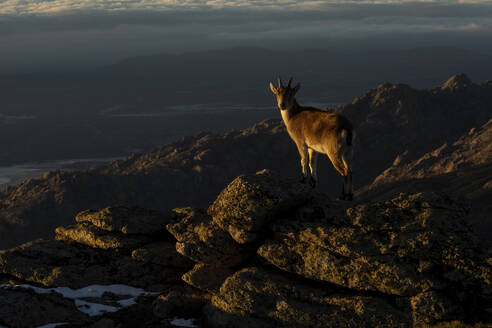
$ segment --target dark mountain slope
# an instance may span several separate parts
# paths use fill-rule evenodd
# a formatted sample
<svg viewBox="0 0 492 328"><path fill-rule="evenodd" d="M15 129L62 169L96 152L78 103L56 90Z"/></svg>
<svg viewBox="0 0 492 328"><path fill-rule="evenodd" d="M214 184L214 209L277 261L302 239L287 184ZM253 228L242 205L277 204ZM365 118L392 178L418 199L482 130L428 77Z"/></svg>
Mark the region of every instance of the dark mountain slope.
<svg viewBox="0 0 492 328"><path fill-rule="evenodd" d="M490 232L492 228L492 218L490 214L492 210L492 119L478 129L473 129L467 134L459 138L453 143L445 144L426 154L418 159L406 164L396 164L388 168L375 179L373 183L359 190L359 196L360 200L369 199L383 199L398 192L431 191L441 191L458 198L462 198L469 202L471 213L470 217L477 232L490 248L491 247Z"/></svg>

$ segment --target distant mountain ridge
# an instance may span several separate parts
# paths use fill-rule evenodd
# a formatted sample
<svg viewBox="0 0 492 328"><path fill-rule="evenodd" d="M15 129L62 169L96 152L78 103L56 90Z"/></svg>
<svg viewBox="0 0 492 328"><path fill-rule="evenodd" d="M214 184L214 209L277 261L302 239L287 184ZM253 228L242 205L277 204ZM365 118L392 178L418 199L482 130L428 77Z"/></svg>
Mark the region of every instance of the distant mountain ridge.
<svg viewBox="0 0 492 328"><path fill-rule="evenodd" d="M265 168L275 170L286 176L299 176L298 154L281 121L277 119L260 122L249 129L223 134L205 133L157 148L149 153L131 156L125 159L84 171L70 173L64 172L47 173L43 179L27 181L19 186L10 188L0 195L0 249L39 237L50 236L57 226L71 223L75 214L82 210L120 204L128 206L137 205L152 209L166 210L172 207L189 205L204 206L231 180L241 174L252 173ZM419 158L426 153L465 134L472 128L478 128L490 119L492 104L492 83L487 82L480 84L464 83L468 78L463 75L456 75L447 80L443 85L429 90L418 90L403 84L383 83L359 97L349 104L336 109L354 122L357 133L354 167L356 188L371 183L377 176L395 162L403 165ZM334 196L341 190L341 179L327 160L323 158L319 165L320 189Z"/></svg>
<svg viewBox="0 0 492 328"><path fill-rule="evenodd" d="M111 65L78 72L54 73L47 72L12 75L0 75L0 86L4 92L0 104L0 113L15 115L25 114L85 117L98 114L105 109L119 106L123 112L130 111L138 112L163 111L169 106L205 103L271 105L271 96L267 87L268 81L279 75L294 75L304 86L302 97L310 101L330 103L347 101L381 81L400 81L420 87L430 87L457 71L464 71L477 80L486 79L492 70L492 54L484 54L453 47L434 47L402 50L387 50L353 53L329 50L308 50L288 52L259 48L236 48L178 54L180 55L163 54L131 58Z"/></svg>

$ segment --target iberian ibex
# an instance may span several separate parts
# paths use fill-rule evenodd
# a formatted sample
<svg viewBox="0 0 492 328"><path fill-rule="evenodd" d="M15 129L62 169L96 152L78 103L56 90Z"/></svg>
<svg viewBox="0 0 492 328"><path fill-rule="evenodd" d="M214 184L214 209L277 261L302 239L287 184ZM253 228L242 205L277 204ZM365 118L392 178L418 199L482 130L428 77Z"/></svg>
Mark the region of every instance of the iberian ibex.
<svg viewBox="0 0 492 328"><path fill-rule="evenodd" d="M297 146L300 155L302 171L304 181L309 181L314 188L317 182L317 161L319 153L326 154L329 158L337 171L343 176L343 186L341 199L349 200L353 200L352 177L352 159L355 134L351 122L345 117L339 114L310 107L300 106L297 102L295 96L300 88L299 82L295 87L291 88L292 77L288 82L287 86L283 86L280 76L278 79L278 89L270 82L270 89L276 96L281 115L290 136ZM307 167L308 157L309 155L309 173Z"/></svg>

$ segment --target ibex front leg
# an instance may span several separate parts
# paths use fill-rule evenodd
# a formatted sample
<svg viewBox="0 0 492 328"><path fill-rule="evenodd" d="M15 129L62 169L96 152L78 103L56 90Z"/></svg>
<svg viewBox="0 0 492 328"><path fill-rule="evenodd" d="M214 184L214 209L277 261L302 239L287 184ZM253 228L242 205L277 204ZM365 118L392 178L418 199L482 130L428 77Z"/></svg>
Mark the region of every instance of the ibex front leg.
<svg viewBox="0 0 492 328"><path fill-rule="evenodd" d="M300 157L301 166L302 172L302 182L306 182L308 177L308 149L306 145L302 145L298 144L297 145Z"/></svg>
<svg viewBox="0 0 492 328"><path fill-rule="evenodd" d="M318 155L319 153L310 148L308 149L309 157L309 166L311 175L310 179L310 183L313 188L316 186L318 180L317 175L317 167Z"/></svg>

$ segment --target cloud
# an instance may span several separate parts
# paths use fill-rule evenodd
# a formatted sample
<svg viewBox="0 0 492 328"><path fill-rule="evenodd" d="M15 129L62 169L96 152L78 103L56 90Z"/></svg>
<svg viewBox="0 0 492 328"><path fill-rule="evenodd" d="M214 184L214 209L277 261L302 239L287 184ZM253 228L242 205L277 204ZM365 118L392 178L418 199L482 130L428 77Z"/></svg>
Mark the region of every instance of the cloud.
<svg viewBox="0 0 492 328"><path fill-rule="evenodd" d="M276 1L256 0L70 0L0 0L0 65L7 67L18 65L35 65L50 62L57 66L65 62L69 65L87 63L109 63L131 56L165 52L178 52L239 46L257 46L287 49L293 47L333 47L358 49L362 47L406 47L429 46L434 44L485 47L487 43L482 41L492 34L492 0L312 0L280 0Z"/></svg>
<svg viewBox="0 0 492 328"><path fill-rule="evenodd" d="M321 9L329 9L335 6L374 5L389 5L393 6L424 3L445 5L460 4L492 4L492 0L279 0L275 1L261 0L35 0L31 1L25 0L1 0L0 5L0 15L55 15L78 12L96 12L115 13L125 11L155 11L190 10L208 10L232 8L239 9L262 9L299 11Z"/></svg>

